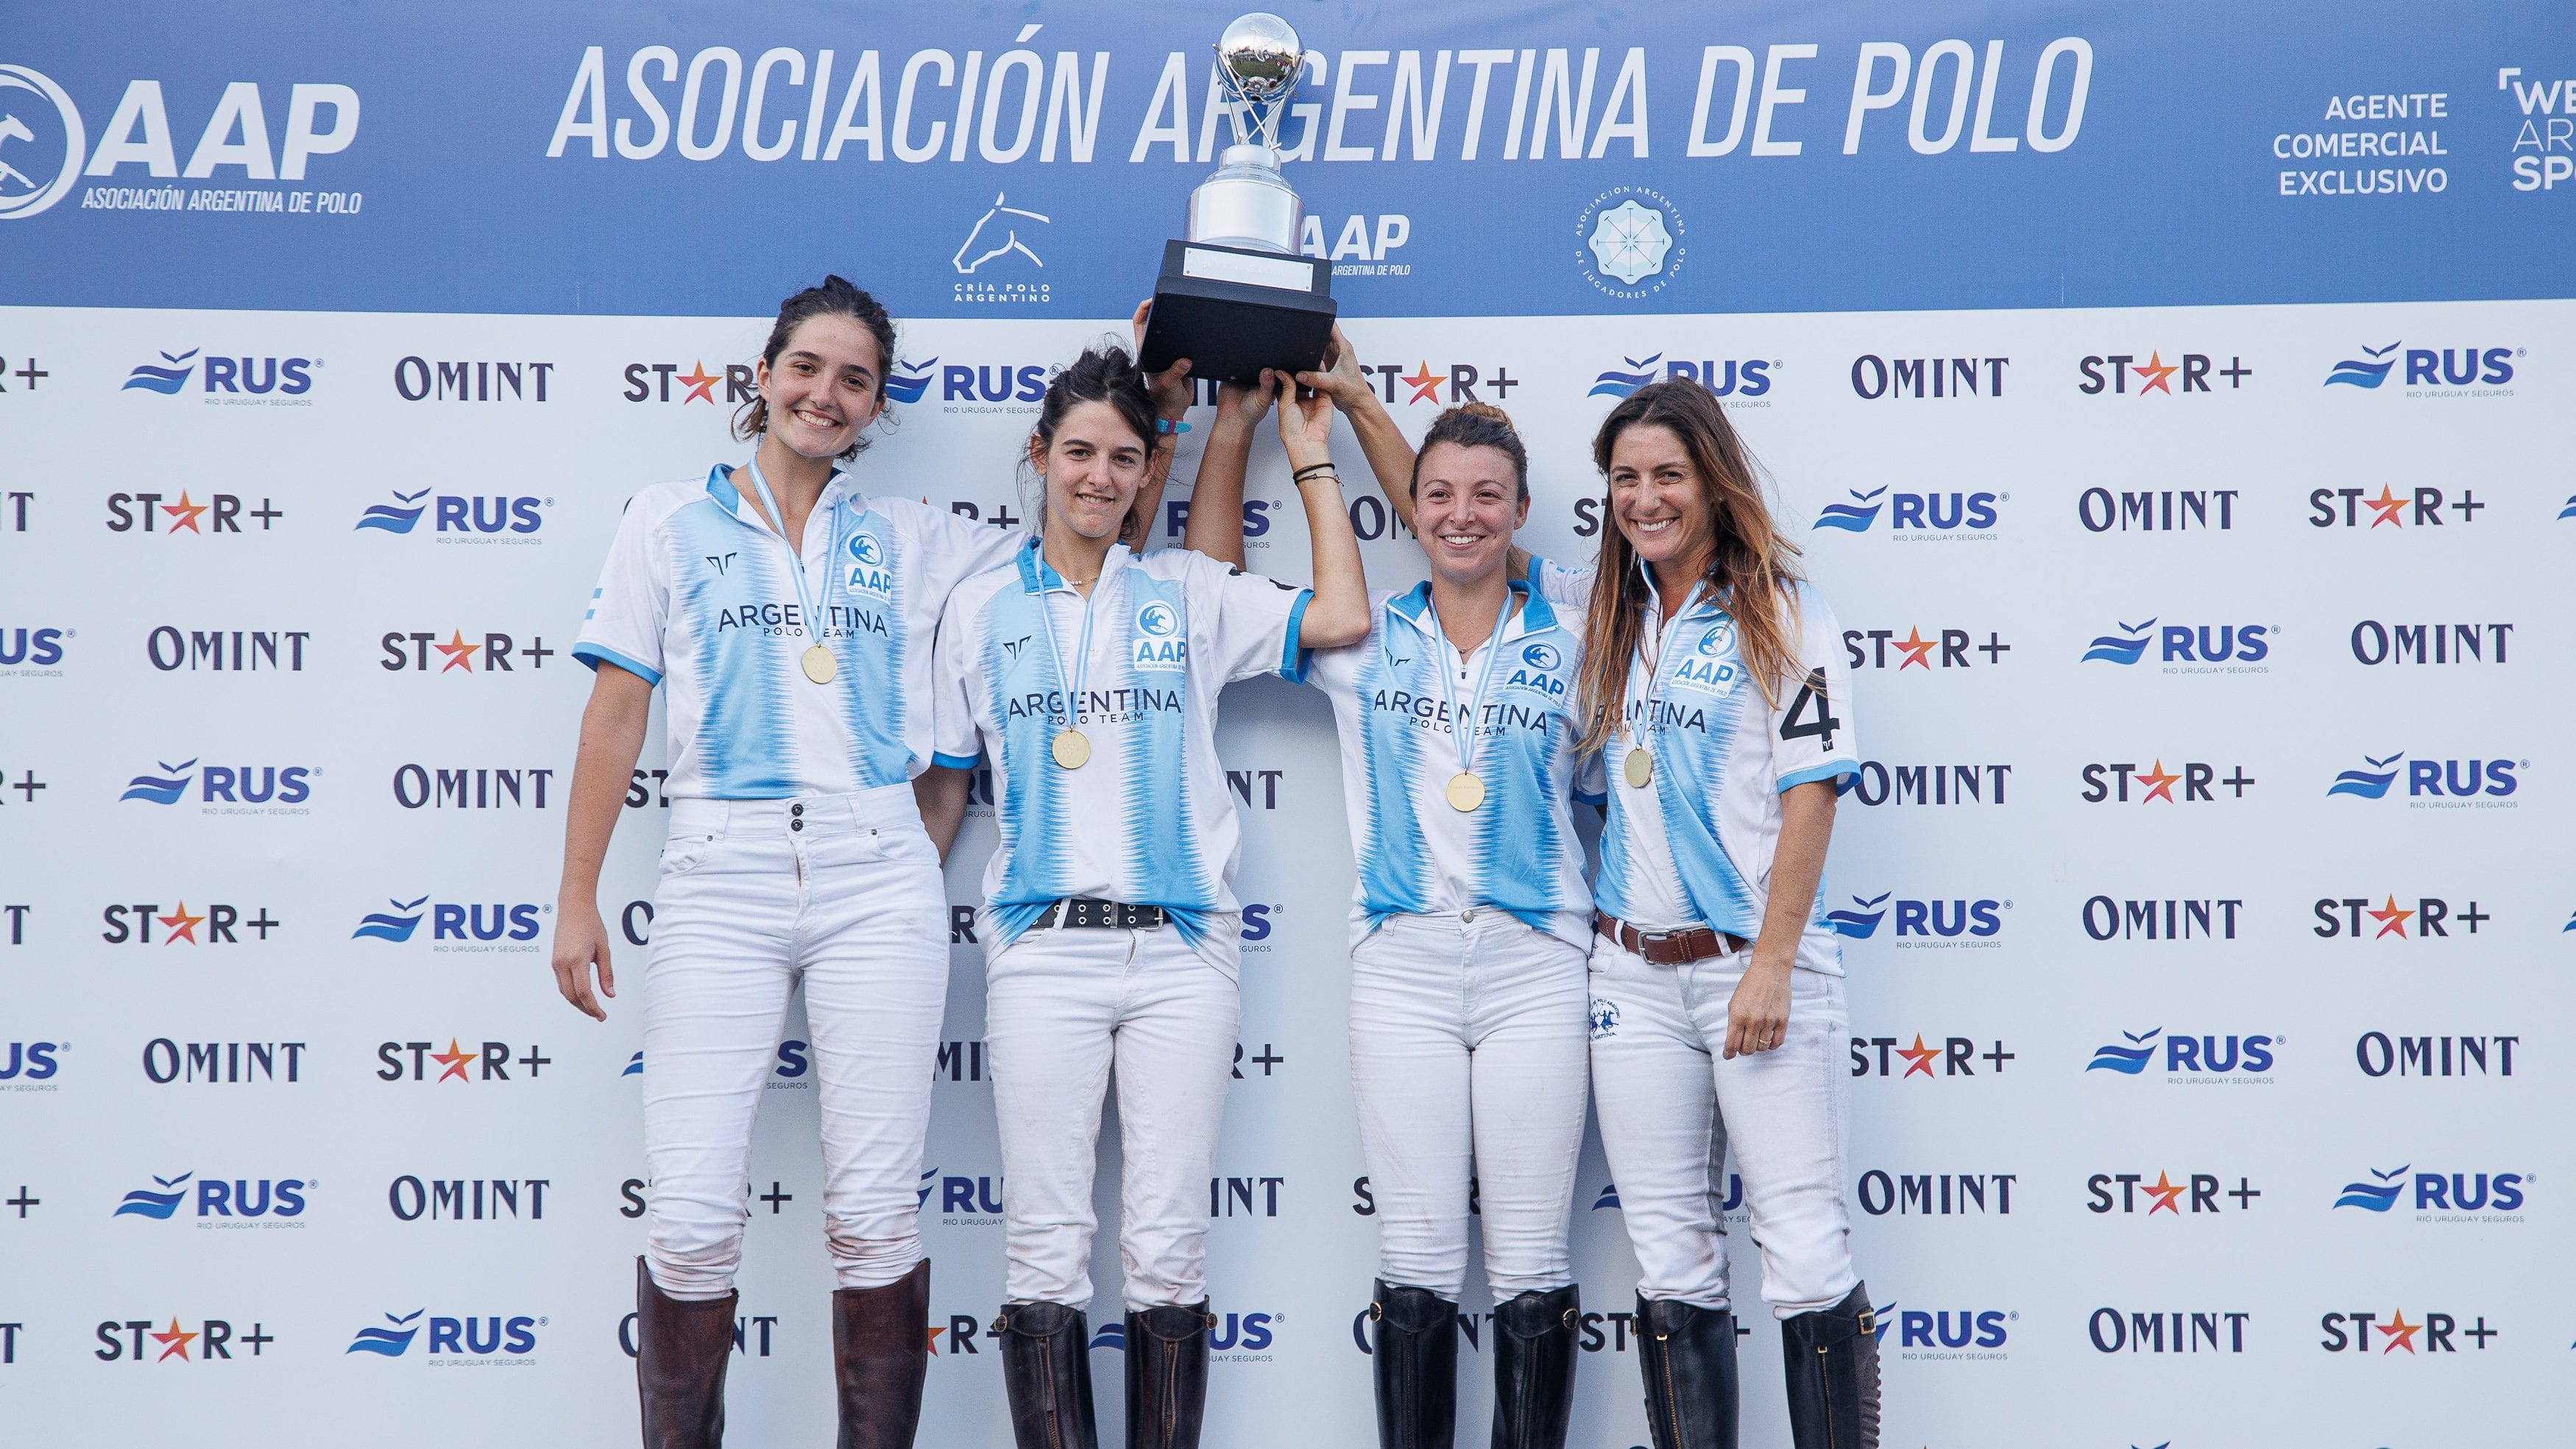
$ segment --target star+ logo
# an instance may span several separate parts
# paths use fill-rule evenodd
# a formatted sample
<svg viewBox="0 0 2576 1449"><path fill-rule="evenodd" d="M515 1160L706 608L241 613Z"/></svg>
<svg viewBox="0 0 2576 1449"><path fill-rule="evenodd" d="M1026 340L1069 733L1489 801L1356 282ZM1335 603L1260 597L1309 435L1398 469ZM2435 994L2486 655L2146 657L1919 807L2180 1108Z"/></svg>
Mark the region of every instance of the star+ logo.
<svg viewBox="0 0 2576 1449"><path fill-rule="evenodd" d="M2076 385L2079 393L2089 396L2162 394L2168 397L2212 392L2213 356L2195 352L2180 353L2178 365L2162 363L2160 350L2151 350L2150 358L2142 362L2130 354L2088 355L2079 360L2079 371L2084 380ZM2228 367L2215 373L2227 380L2231 391L2240 390L2253 371L2243 365L2240 357L2231 356Z"/></svg>
<svg viewBox="0 0 2576 1449"><path fill-rule="evenodd" d="M432 631L386 631L381 637L379 667L388 672L429 672L443 674L458 670L487 673L515 672L520 661L532 669L542 669L545 660L562 652L544 647L541 635L533 637L523 650L509 633L485 632L478 642L469 642L459 629L452 628L445 643ZM433 668L430 655L435 650L441 661Z"/></svg>
<svg viewBox="0 0 2576 1449"><path fill-rule="evenodd" d="M2133 803L2169 803L2215 803L2214 788L2230 788L2233 799L2242 800L2246 788L2259 782L2236 764L2224 779L2218 775L2218 766L2206 762L2180 761L2180 772L2169 771L2158 755L2147 770L2132 762L2086 763L2080 771L2084 786L2080 798L2087 803ZM2183 792L2178 798L2173 791L2179 783Z"/></svg>
<svg viewBox="0 0 2576 1449"><path fill-rule="evenodd" d="M1977 1052L1972 1038L1952 1036L1941 1039L1940 1045L1928 1045L1919 1031L1908 1048L1900 1037L1850 1037L1851 1076L1950 1078L1978 1076L1976 1061L1985 1061L1989 1074L1998 1074L2019 1055L2005 1050L1998 1038L1986 1052Z"/></svg>
<svg viewBox="0 0 2576 1449"><path fill-rule="evenodd" d="M2250 1187L2250 1180L2242 1175L2234 1189L2225 1188L2221 1177L2212 1173L2188 1172L2179 1182L2161 1168L2151 1184L2142 1173L2093 1173L2087 1180L2087 1210L2097 1216L2115 1214L2153 1216L2168 1212L2180 1220L2186 1215L2218 1214L2227 1210L2221 1198L2233 1199L2235 1211L2248 1210L2262 1192Z"/></svg>
<svg viewBox="0 0 2576 1449"><path fill-rule="evenodd" d="M1928 638L1918 626L1910 626L1905 637L1899 639L1893 629L1844 629L1842 636L1849 668L1903 671L1919 668L1927 672L1972 667L1978 662L1970 657L1971 653L1983 654L1987 665L1995 664L2014 647L2001 642L1999 632L1990 630L1986 642L1974 644L1971 630L1940 627Z"/></svg>
<svg viewBox="0 0 2576 1449"><path fill-rule="evenodd" d="M194 502L192 492L184 488L176 502L167 502L168 495L158 492L118 492L108 495L105 525L112 533L160 534L174 538L183 532L200 537L244 533L241 520L245 516L257 520L262 531L269 531L284 514L269 498L261 497L259 509L245 511L242 496L230 493L210 493L206 502Z"/></svg>
<svg viewBox="0 0 2576 1449"><path fill-rule="evenodd" d="M2477 522L2476 514L2492 505L2475 500L2473 489L2461 489L2457 499L2448 501L2444 488L2416 486L2410 494L2399 494L2385 482L2375 497L2359 487L2319 487L2309 491L2309 526L2320 529L2340 528L2372 531L2389 526L2402 532L2411 525L2418 528L2450 526L2441 513L2446 507L2457 515L2461 526Z"/></svg>

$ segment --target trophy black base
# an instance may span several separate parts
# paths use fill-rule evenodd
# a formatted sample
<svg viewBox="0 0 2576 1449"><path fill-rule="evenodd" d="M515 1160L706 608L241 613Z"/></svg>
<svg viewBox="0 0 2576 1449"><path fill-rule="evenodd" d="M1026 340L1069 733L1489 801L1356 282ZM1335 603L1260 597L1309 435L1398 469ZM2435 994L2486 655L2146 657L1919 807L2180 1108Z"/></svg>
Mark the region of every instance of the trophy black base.
<svg viewBox="0 0 2576 1449"><path fill-rule="evenodd" d="M1145 372L1160 372L1184 357L1192 361L1192 376L1240 384L1255 383L1264 368L1290 372L1320 369L1329 348L1337 307L1330 295L1331 267L1325 259L1175 240L1168 241L1138 362Z"/></svg>

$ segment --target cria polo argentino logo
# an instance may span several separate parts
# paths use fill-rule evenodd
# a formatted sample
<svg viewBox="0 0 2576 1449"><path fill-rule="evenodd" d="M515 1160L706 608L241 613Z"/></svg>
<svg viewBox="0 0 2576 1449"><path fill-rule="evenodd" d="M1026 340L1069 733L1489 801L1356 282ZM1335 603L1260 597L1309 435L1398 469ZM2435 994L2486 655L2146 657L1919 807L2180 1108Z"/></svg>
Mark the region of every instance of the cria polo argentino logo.
<svg viewBox="0 0 2576 1449"><path fill-rule="evenodd" d="M24 66L0 64L0 221L38 215L63 199L76 186L86 149L86 135L80 113L66 92L50 78Z"/></svg>

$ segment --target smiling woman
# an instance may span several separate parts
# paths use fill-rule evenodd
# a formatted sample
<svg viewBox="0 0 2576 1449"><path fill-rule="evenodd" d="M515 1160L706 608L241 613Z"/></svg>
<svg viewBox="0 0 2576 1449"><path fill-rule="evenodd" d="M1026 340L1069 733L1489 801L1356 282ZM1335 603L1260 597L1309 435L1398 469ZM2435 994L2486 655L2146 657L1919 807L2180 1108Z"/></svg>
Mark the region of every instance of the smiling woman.
<svg viewBox="0 0 2576 1449"><path fill-rule="evenodd" d="M1210 1342L1204 1250L1215 1149L1237 1038L1239 908L1231 892L1239 832L1214 740L1217 694L1227 683L1264 674L1301 678L1311 649L1351 642L1364 630L1366 602L1357 546L1325 449L1333 417L1326 399L1282 406L1281 431L1299 475L1313 546L1313 590L1244 573L1188 549L1136 554L1121 539L1170 431L1127 352L1111 346L1087 351L1051 382L1024 457L1043 487L1038 529L1010 563L966 583L939 638L939 763L961 801L966 770L989 759L1001 842L986 871L978 931L988 954L986 1023L1006 1194L1007 1300L995 1321L1018 1444L1027 1449L1093 1443L1088 1330L1095 1138L1114 1064L1126 1181L1122 1194L1128 1442L1173 1449L1198 1443Z"/></svg>
<svg viewBox="0 0 2576 1449"><path fill-rule="evenodd" d="M571 792L553 964L562 995L594 1018L615 993L597 880L658 687L668 687L670 821L643 1000L643 1115L651 1178L647 1254L638 1264L637 1366L645 1442L661 1449L708 1449L721 1439L752 1126L792 990L802 984L822 1098L826 1244L834 1265L833 1334L842 1446L891 1449L912 1443L926 1370L928 1267L918 1236L916 1195L947 974L945 894L939 867L956 819L928 828L911 782L931 761L930 645L957 581L1010 556L1012 536L906 499L870 499L838 464L858 456L881 413L896 340L892 320L869 294L835 275L784 302L755 370L758 393L734 424L751 458L637 493L627 508L574 654L596 670Z"/></svg>

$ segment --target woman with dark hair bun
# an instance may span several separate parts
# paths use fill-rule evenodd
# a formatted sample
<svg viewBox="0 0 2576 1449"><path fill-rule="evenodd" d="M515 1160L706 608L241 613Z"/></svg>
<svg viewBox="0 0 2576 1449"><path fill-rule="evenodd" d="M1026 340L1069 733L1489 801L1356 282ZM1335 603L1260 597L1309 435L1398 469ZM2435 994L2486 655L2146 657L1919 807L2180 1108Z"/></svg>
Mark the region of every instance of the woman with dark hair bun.
<svg viewBox="0 0 2576 1449"><path fill-rule="evenodd" d="M1014 537L903 497L870 497L845 470L883 412L896 335L883 306L837 275L783 303L755 371L759 394L735 425L751 456L630 498L573 653L596 672L572 784L552 965L563 996L594 1018L615 989L597 882L658 686L667 690L670 810L643 1002L642 1102L650 1181L646 1253L638 1260L636 1345L643 1439L653 1449L701 1449L721 1443L753 1124L792 992L803 986L820 1091L825 1239L839 1285L831 1300L842 1449L901 1449L913 1441L926 1369L929 1268L918 1235L916 1194L948 976L947 913L940 863L955 820L933 841L912 785L932 759L931 664L935 631L956 583L1010 556Z"/></svg>
<svg viewBox="0 0 2576 1449"><path fill-rule="evenodd" d="M1763 1265L1762 1292L1782 1335L1793 1445L1800 1449L1875 1449L1880 1416L1875 1314L1849 1252L1847 1019L1838 939L1822 919L1822 878L1839 780L1858 770L1845 662L1832 612L1795 569L1796 547L1774 525L1756 466L1712 393L1687 378L1642 387L1608 413L1593 444L1611 515L1590 597L1576 708L1608 794L1590 964L1592 1077L1603 1141L1641 1273L1635 1315L1655 1449L1730 1449L1737 1441L1737 1341L1717 1187L1731 1142Z"/></svg>
<svg viewBox="0 0 2576 1449"><path fill-rule="evenodd" d="M978 922L988 959L987 1037L1006 1193L1007 1300L996 1319L1016 1440L1021 1449L1088 1449L1095 1441L1088 1362L1095 1144L1113 1065L1121 1129L1127 1444L1145 1449L1190 1449L1200 1439L1208 1348L1204 1254L1210 1177L1238 1030L1237 826L1214 739L1217 696L1226 683L1268 673L1300 678L1310 650L1359 639L1368 613L1359 555L1326 448L1333 413L1324 398L1282 403L1281 423L1313 541L1312 590L1244 573L1188 549L1136 554L1118 537L1146 480L1160 427L1152 398L1123 349L1089 350L1051 381L1025 456L1042 489L1034 532L1010 562L962 585L938 637L937 810L962 808L967 770L988 759L999 830Z"/></svg>

